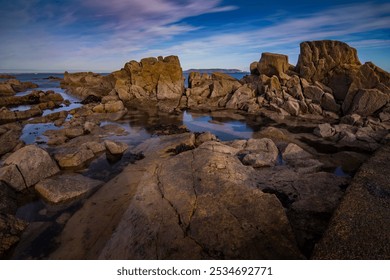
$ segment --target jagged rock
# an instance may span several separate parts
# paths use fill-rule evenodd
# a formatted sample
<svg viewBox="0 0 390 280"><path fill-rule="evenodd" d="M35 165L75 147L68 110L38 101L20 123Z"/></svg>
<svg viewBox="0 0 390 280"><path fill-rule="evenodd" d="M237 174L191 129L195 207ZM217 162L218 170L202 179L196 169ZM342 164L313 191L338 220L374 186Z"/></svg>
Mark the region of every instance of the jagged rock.
<svg viewBox="0 0 390 280"><path fill-rule="evenodd" d="M243 85L235 91L233 95L227 103L225 108L232 109L238 109L246 111L248 111L250 104L254 104L256 102L255 98L255 94L253 90L248 87L247 85Z"/></svg>
<svg viewBox="0 0 390 280"><path fill-rule="evenodd" d="M329 111L337 113L340 112L341 106L339 105L331 94L327 92L324 92L324 94L322 97L320 104L323 109Z"/></svg>
<svg viewBox="0 0 390 280"><path fill-rule="evenodd" d="M4 161L4 165L3 169L7 170L6 174L13 174L16 176L12 178L11 177L10 181L6 181L9 185L20 191L33 185L43 179L54 175L59 172L59 168L47 152L41 148L34 145L29 145L22 148L15 152L11 155ZM19 179L15 182L16 178L22 178L23 185Z"/></svg>
<svg viewBox="0 0 390 280"><path fill-rule="evenodd" d="M336 41L324 40L322 41L301 42L300 47L300 53L296 69L299 73L301 77L313 82L318 81L322 82L329 73L332 70L336 67L341 67L344 65L359 65L361 64L357 56L357 50L342 42Z"/></svg>
<svg viewBox="0 0 390 280"><path fill-rule="evenodd" d="M64 78L61 82L61 87L84 99L91 95L96 96L104 96L108 94L112 89L112 84L111 80L109 76L104 76L90 72L86 72L72 73L64 72Z"/></svg>
<svg viewBox="0 0 390 280"><path fill-rule="evenodd" d="M269 77L272 77L273 75L280 76L281 73L284 73L289 69L288 56L280 54L268 53L262 53L261 59L257 65L258 72L265 75Z"/></svg>
<svg viewBox="0 0 390 280"><path fill-rule="evenodd" d="M348 96L353 94L350 92L343 104L343 112L350 114L354 113L358 114L362 116L369 116L379 110L387 104L390 100L390 95L387 95L376 89L360 89L355 93L353 99ZM351 100L351 103L348 101Z"/></svg>
<svg viewBox="0 0 390 280"><path fill-rule="evenodd" d="M13 216L14 215L0 213L0 258L3 258L5 253L15 244L20 240L20 236L27 226L27 223Z"/></svg>
<svg viewBox="0 0 390 280"><path fill-rule="evenodd" d="M26 91L28 89L32 88L36 88L39 86L38 85L31 82L20 82L19 80L13 79L8 79L10 80L0 82L0 95L5 96L13 95L18 92Z"/></svg>
<svg viewBox="0 0 390 280"><path fill-rule="evenodd" d="M320 137L325 138L329 138L336 134L336 130L328 123L323 123L325 124L319 124L317 128L314 130L314 134Z"/></svg>
<svg viewBox="0 0 390 280"><path fill-rule="evenodd" d="M109 152L113 155L120 155L124 153L128 148L128 145L125 143L120 142L116 142L109 140L105 140L107 141L104 141L105 146L108 152Z"/></svg>
<svg viewBox="0 0 390 280"><path fill-rule="evenodd" d="M341 124L345 124L357 126L361 126L363 125L363 121L361 116L357 114L350 114L352 115L347 115L341 118L340 121Z"/></svg>
<svg viewBox="0 0 390 280"><path fill-rule="evenodd" d="M114 88L120 98L124 101L139 100L136 102L152 101L157 102L161 107L169 110L177 106L181 97L184 92L184 82L183 75L179 60L177 56L169 56L164 58L160 57L156 58L143 58L140 62L132 61L126 63L123 69L115 72L110 75L110 79L113 80ZM167 103L167 106L162 105Z"/></svg>
<svg viewBox="0 0 390 280"><path fill-rule="evenodd" d="M304 88L303 95L307 98L312 100L313 102L317 104L321 104L321 103L324 93L322 89L316 86L310 86L312 85L305 87Z"/></svg>
<svg viewBox="0 0 390 280"><path fill-rule="evenodd" d="M300 112L300 105L297 100L292 99L287 101L282 105L282 108L286 111L291 115L294 116L298 116Z"/></svg>
<svg viewBox="0 0 390 280"><path fill-rule="evenodd" d="M213 73L212 75L202 74L194 72L189 74L189 87L186 92L186 95L188 99L188 107L195 108L204 104L210 107L216 107L218 106L225 107L234 92L242 86L240 82L234 78L226 74L220 73ZM250 94L248 89L246 92Z"/></svg>
<svg viewBox="0 0 390 280"><path fill-rule="evenodd" d="M65 174L56 176L40 181L35 187L36 191L46 200L52 203L59 203L63 202L79 197L88 193L103 183L103 182L86 177L79 174L74 173L72 174Z"/></svg>

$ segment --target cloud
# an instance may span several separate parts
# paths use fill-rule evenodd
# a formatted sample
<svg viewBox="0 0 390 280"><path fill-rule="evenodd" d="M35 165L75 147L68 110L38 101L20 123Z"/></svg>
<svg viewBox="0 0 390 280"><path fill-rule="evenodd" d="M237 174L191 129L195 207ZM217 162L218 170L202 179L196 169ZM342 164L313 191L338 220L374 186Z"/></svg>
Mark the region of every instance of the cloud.
<svg viewBox="0 0 390 280"><path fill-rule="evenodd" d="M237 10L237 6L224 5L220 0L200 0L196 1L182 0L87 0L81 1L71 0L56 2L45 0L15 0L6 4L0 14L0 23L8 28L0 30L1 42L0 49L0 68L7 66L21 67L26 64L48 67L94 70L100 69L113 70L120 68L129 59L139 59L143 57L175 54L180 56L183 68L202 67L235 67L247 68L250 62L258 59L262 51L280 52L296 57L299 51L299 43L306 40L337 39L345 41L355 47L364 48L384 48L389 45L390 3L379 4L372 2L336 6L310 13L293 13L276 11L256 20L250 17L238 25L229 24L229 19L223 26L214 26L207 22L196 24L189 19L212 13L220 13Z"/></svg>

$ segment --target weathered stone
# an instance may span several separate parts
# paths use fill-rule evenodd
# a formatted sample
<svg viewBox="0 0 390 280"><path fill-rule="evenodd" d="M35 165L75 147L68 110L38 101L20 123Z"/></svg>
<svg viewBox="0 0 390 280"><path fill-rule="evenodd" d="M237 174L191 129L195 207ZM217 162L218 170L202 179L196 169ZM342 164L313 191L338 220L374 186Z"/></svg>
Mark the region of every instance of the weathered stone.
<svg viewBox="0 0 390 280"><path fill-rule="evenodd" d="M285 149L282 154L283 160L288 161L292 161L298 159L306 159L312 157L311 154L310 154L297 145L293 143L289 143Z"/></svg>
<svg viewBox="0 0 390 280"><path fill-rule="evenodd" d="M357 114L350 114L352 115L347 115L341 118L340 123L342 124L346 124L350 125L359 126L363 125L363 121L361 116Z"/></svg>
<svg viewBox="0 0 390 280"><path fill-rule="evenodd" d="M33 145L29 145L20 149L8 157L4 162L6 167L13 168L9 166L16 166L18 170L23 178L26 187L30 187L38 182L43 179L54 175L59 172L59 168L47 152L37 146Z"/></svg>
<svg viewBox="0 0 390 280"><path fill-rule="evenodd" d="M320 137L325 138L329 138L335 135L336 131L330 124L326 123L318 125L318 127L314 130L314 134Z"/></svg>
<svg viewBox="0 0 390 280"><path fill-rule="evenodd" d="M21 191L28 187L26 185L23 176L16 165L8 165L10 166L5 166L1 168L0 169L0 180L10 186L14 189L18 191Z"/></svg>
<svg viewBox="0 0 390 280"><path fill-rule="evenodd" d="M74 128L69 128L65 129L64 133L66 137L72 139L70 138L75 138L80 136L84 134L84 131L82 127L72 127Z"/></svg>
<svg viewBox="0 0 390 280"><path fill-rule="evenodd" d="M272 140L267 138L260 139L249 139L246 144L244 151L249 153L244 156L243 160L242 160L244 164L253 166L254 168L269 166L273 166L276 164L279 153L278 149Z"/></svg>
<svg viewBox="0 0 390 280"><path fill-rule="evenodd" d="M282 105L282 107L283 109L293 116L298 116L300 112L300 106L297 100L292 99L287 101Z"/></svg>
<svg viewBox="0 0 390 280"><path fill-rule="evenodd" d="M233 95L226 105L226 108L233 109L239 109L247 111L250 103L255 103L255 98L254 100L255 95L253 90L251 89L246 85L244 85L235 91Z"/></svg>
<svg viewBox="0 0 390 280"><path fill-rule="evenodd" d="M56 176L40 181L35 187L36 191L46 200L52 203L59 203L67 201L81 196L86 194L90 192L98 186L103 184L103 182L96 180L91 179L76 173L71 174L65 174Z"/></svg>
<svg viewBox="0 0 390 280"><path fill-rule="evenodd" d="M253 169L243 166L235 156L199 148L167 159L160 165L152 165L139 184L143 188L138 188L133 200L124 214L115 232L105 245L98 258L107 259L199 259L222 258L228 259L301 258L295 247L284 211L274 195L265 194L252 187L249 179ZM117 246L124 242L130 246ZM181 171L180 176L176 176L179 167Z"/></svg>
<svg viewBox="0 0 390 280"><path fill-rule="evenodd" d="M55 154L54 158L55 158L61 168L67 169L68 168L77 168L82 167L87 164L90 160L94 158L95 155L92 150L91 150L84 146L83 146L78 149L74 151L72 151L61 153Z"/></svg>
<svg viewBox="0 0 390 280"><path fill-rule="evenodd" d="M336 102L333 96L329 93L325 92L323 96L322 97L320 104L323 109L329 111L338 113L339 111L340 113L341 106L338 104Z"/></svg>
<svg viewBox="0 0 390 280"><path fill-rule="evenodd" d="M92 151L95 155L105 151L106 149L106 148L105 144L94 141L90 142L88 142L83 144L86 148Z"/></svg>
<svg viewBox="0 0 390 280"><path fill-rule="evenodd" d="M354 96L350 103L346 100L343 104L343 112L350 114L354 113L358 114L362 116L369 116L371 115L386 105L390 100L390 95L387 95L375 89L360 89Z"/></svg>
<svg viewBox="0 0 390 280"><path fill-rule="evenodd" d="M217 139L217 137L213 134L209 132L204 132L196 137L195 145L198 146L199 146L204 143L210 141L216 141Z"/></svg>
<svg viewBox="0 0 390 280"><path fill-rule="evenodd" d="M329 72L336 67L345 64L360 65L360 62L357 56L357 50L342 42L336 41L324 40L322 41L318 41L304 42L300 44L300 53L296 69L300 74L300 76L310 81L318 81L322 82Z"/></svg>
<svg viewBox="0 0 390 280"><path fill-rule="evenodd" d="M260 60L257 66L258 72L265 75L269 77L272 77L273 75L280 76L281 73L284 73L289 69L288 56L280 54L266 53L262 53L261 59Z"/></svg>
<svg viewBox="0 0 390 280"><path fill-rule="evenodd" d="M125 143L120 142L116 142L109 140L105 140L107 141L104 141L105 146L108 152L109 152L113 155L120 155L124 153L128 148L128 145Z"/></svg>
<svg viewBox="0 0 390 280"><path fill-rule="evenodd" d="M324 94L323 90L321 88L314 86L308 86L304 88L303 94L306 98L310 99L315 103L320 105Z"/></svg>

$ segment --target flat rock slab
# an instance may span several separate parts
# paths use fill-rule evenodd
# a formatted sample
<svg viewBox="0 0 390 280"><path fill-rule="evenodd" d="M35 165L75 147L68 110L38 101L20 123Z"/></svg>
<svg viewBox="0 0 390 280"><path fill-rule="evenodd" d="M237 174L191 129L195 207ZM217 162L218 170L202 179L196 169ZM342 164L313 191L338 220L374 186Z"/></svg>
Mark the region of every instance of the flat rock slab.
<svg viewBox="0 0 390 280"><path fill-rule="evenodd" d="M38 183L35 187L37 191L43 198L52 203L59 203L76 198L85 194L104 183L78 174L73 174L68 174L60 175L50 178L44 180Z"/></svg>
<svg viewBox="0 0 390 280"><path fill-rule="evenodd" d="M390 173L390 144L387 145L378 150L375 155L362 166L352 182L342 202L336 211L326 232L322 240L316 247L313 257L315 259L390 259L390 236L389 232L390 226L390 178L388 174Z"/></svg>

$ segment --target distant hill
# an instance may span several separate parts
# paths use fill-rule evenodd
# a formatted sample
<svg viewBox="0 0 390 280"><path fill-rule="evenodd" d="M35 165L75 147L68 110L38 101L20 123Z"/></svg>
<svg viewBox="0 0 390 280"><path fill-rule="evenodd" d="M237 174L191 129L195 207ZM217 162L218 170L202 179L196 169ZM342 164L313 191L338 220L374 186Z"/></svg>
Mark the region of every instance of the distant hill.
<svg viewBox="0 0 390 280"><path fill-rule="evenodd" d="M217 72L229 74L236 73L248 73L239 69L224 69L216 68L212 68L210 69L191 69L183 71L183 72L187 74L188 73L192 72L209 73Z"/></svg>

